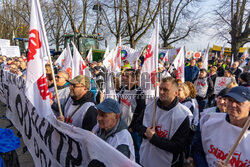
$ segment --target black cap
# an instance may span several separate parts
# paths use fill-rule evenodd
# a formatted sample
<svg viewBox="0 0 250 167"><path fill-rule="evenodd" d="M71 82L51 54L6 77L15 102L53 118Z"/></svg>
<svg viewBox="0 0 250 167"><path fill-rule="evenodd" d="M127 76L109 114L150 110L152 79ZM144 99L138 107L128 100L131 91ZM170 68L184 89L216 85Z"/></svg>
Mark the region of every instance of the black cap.
<svg viewBox="0 0 250 167"><path fill-rule="evenodd" d="M223 89L219 92L217 96L222 96L223 97L231 90L229 88L225 88Z"/></svg>

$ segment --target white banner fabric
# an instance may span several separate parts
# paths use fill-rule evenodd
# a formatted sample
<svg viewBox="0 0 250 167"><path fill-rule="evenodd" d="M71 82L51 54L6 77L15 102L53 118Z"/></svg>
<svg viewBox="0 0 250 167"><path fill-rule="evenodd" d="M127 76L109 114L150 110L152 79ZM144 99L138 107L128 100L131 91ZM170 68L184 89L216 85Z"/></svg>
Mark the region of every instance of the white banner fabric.
<svg viewBox="0 0 250 167"><path fill-rule="evenodd" d="M129 159L98 137L92 133L83 129L66 124L57 120L52 113L46 119L41 117L37 114L36 110L28 100L24 94L25 86L25 81L22 77L18 77L14 74L0 70L0 84L1 82L0 91L1 99L3 98L2 93L6 99L1 102L6 102L7 108L6 115L22 135L23 140L32 156L36 167L42 167L49 166L53 167L66 166L79 166L87 167L94 164L110 167L137 167L139 165Z"/></svg>

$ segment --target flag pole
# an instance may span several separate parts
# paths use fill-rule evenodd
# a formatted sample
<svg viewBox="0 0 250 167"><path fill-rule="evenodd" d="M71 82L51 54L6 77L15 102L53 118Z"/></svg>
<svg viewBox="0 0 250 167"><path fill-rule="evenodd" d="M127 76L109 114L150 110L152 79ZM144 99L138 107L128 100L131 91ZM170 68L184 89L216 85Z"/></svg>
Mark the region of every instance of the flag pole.
<svg viewBox="0 0 250 167"><path fill-rule="evenodd" d="M49 59L49 63L51 68L53 81L56 94L57 101L58 105L59 111L60 116L63 116L62 112L59 98L58 93L56 82L55 80L54 69L53 67L51 58L48 46L48 44L46 36L44 36L46 32L45 29L43 20L40 18L44 18L42 16L40 6L38 9L39 19L42 24L41 28L43 32L43 34L42 32L43 37L47 44L45 44L46 49L45 49ZM35 4L39 4L39 2L40 1L36 0L38 2Z"/></svg>
<svg viewBox="0 0 250 167"><path fill-rule="evenodd" d="M157 89L158 73L158 46L159 30L158 31L159 23L159 19L158 17L155 29L156 37L156 52L154 53L156 57L156 59L154 63L155 63L156 70L155 73L155 90L154 105L153 121L153 130L155 130L156 126L156 119L155 121L156 116L157 104L156 105L157 101L156 103L157 95Z"/></svg>
<svg viewBox="0 0 250 167"><path fill-rule="evenodd" d="M244 134L248 129L250 125L250 116L249 116L244 126L243 127L241 132L233 146L229 154L226 159L225 164L225 166L227 166L229 162L229 161L234 153L237 147L241 141L244 135Z"/></svg>
<svg viewBox="0 0 250 167"><path fill-rule="evenodd" d="M153 130L155 130L156 126L156 120L155 122L156 112L157 107L156 100L157 92L157 88L158 74L158 66L156 69L156 73L155 76L156 74L155 79L155 93L154 102L154 106L153 121Z"/></svg>

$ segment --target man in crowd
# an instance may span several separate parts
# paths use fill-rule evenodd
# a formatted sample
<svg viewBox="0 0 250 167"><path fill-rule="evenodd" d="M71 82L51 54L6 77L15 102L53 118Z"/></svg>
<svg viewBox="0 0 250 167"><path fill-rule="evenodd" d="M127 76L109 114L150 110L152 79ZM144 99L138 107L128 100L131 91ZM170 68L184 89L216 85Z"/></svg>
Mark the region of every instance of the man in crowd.
<svg viewBox="0 0 250 167"><path fill-rule="evenodd" d="M137 132L135 132L135 124L138 117L143 111L145 108L145 98L142 96L144 95L142 89L135 83L137 83L135 71L134 69L126 69L124 73L124 79L125 87L122 88L120 92L120 97L119 101L121 109L121 117L124 119L128 126L134 141L135 149L136 160L139 164L139 150L141 143L141 138Z"/></svg>
<svg viewBox="0 0 250 167"><path fill-rule="evenodd" d="M154 100L148 103L144 112L144 115L140 115L138 122L137 130L142 137L143 135L143 140L140 149L140 162L144 167L161 166L175 167L179 166L183 166L183 153L184 149L188 146L189 141L190 129L189 116L192 115L189 109L183 105L179 103L178 97L178 84L175 78L168 77L161 80L159 90L159 97L157 100L157 106L156 110L155 121L156 129L153 129L153 122L154 104Z"/></svg>
<svg viewBox="0 0 250 167"><path fill-rule="evenodd" d="M241 132L244 125L249 117L250 105L250 89L245 87L239 86L231 89L224 97L228 98L226 104L227 106L227 113L218 113L210 114L209 118L205 115L207 120L203 121L203 117L201 117L201 122L200 127L201 133L199 136L200 139L195 141L193 144L195 146L200 146L200 148L195 150L196 155L197 159L195 159L196 166L208 167L209 166L224 166L224 163L220 161L217 165L218 160L225 160L229 152L236 141L237 138ZM235 152L232 158L228 163L232 166L240 166L240 164L244 164L249 165L249 159L250 151L249 147L250 141L250 128L248 128L242 140L237 147Z"/></svg>
<svg viewBox="0 0 250 167"><path fill-rule="evenodd" d="M218 77L223 77L224 76L225 64L223 64L223 60L218 60L217 69L217 73Z"/></svg>
<svg viewBox="0 0 250 167"><path fill-rule="evenodd" d="M70 96L66 103L64 108L63 109L64 116L59 116L58 119L67 123L71 124L75 126L80 127L86 130L92 130L95 125L96 125L97 121L96 119L97 115L97 110L94 105L95 105L93 97L93 93L89 91L90 83L88 77L81 75L77 76L68 82L70 82Z"/></svg>
<svg viewBox="0 0 250 167"><path fill-rule="evenodd" d="M191 59L190 61L190 65L185 67L185 81L189 81L192 82L197 78L199 71L199 69L196 65L196 61L195 59Z"/></svg>
<svg viewBox="0 0 250 167"><path fill-rule="evenodd" d="M70 89L69 90L70 83L68 82L69 76L69 74L65 71L59 71L57 75L55 77L58 93L58 95L60 102L61 108L65 108L64 107L69 97ZM53 106L51 106L53 110L58 112L59 111L58 106L58 104L56 98L55 92L53 92L52 101L51 100L52 105Z"/></svg>
<svg viewBox="0 0 250 167"><path fill-rule="evenodd" d="M98 110L98 114L97 118L98 124L93 128L93 132L102 139L108 143L122 153L127 157L132 160L134 161L135 159L133 142L130 134L127 129L127 126L123 119L121 119L120 114L120 108L119 103L115 100L109 98L107 99L106 99L101 103L96 106Z"/></svg>
<svg viewBox="0 0 250 167"><path fill-rule="evenodd" d="M199 112L202 112L204 108L206 108L208 102L208 98L213 94L214 88L212 80L208 77L207 78L207 73L206 69L201 69L200 72L199 77L195 80L194 84L196 89L197 95L196 93L196 98L199 105Z"/></svg>
<svg viewBox="0 0 250 167"><path fill-rule="evenodd" d="M231 70L233 74L235 77L237 84L238 82L239 77L242 72L242 71L239 67L239 63L240 62L236 61L232 64L232 66Z"/></svg>
<svg viewBox="0 0 250 167"><path fill-rule="evenodd" d="M101 90L102 90L104 89L105 77L104 71L103 73L100 66L95 66L94 69L94 77L96 78L94 78L96 82L96 83L100 89Z"/></svg>

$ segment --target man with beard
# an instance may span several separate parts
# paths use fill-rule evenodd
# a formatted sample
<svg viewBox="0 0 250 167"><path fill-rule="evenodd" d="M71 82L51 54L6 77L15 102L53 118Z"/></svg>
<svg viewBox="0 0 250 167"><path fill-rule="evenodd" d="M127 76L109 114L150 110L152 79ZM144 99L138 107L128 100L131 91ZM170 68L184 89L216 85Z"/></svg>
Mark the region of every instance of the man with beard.
<svg viewBox="0 0 250 167"><path fill-rule="evenodd" d="M90 86L90 82L87 76L80 75L69 81L70 83L70 94L63 110L64 116L59 116L58 119L65 122L69 124L71 124L77 127L80 127L86 130L90 130L91 131L96 124L97 122L97 110L95 107L95 105L93 97L93 93L89 91Z"/></svg>

